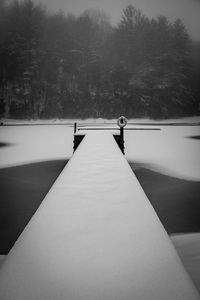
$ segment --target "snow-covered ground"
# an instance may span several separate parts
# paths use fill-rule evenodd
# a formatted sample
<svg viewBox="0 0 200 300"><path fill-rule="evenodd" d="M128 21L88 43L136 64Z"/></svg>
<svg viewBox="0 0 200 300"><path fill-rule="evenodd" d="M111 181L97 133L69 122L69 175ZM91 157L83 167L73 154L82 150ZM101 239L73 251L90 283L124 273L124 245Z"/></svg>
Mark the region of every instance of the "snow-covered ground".
<svg viewBox="0 0 200 300"><path fill-rule="evenodd" d="M4 167L18 165L27 163L32 162L44 161L54 159L67 159L71 157L73 149L73 127L65 125L58 126L50 125L36 126L0 126L0 143L8 144L8 147L0 147L0 167Z"/></svg>
<svg viewBox="0 0 200 300"><path fill-rule="evenodd" d="M191 137L200 135L200 126L159 126L161 130L160 131L154 130L150 131L148 130L126 131L125 137L126 145L126 156L129 161L148 164L151 169L156 170L164 174L186 179L190 179L200 181L200 140L192 138Z"/></svg>
<svg viewBox="0 0 200 300"><path fill-rule="evenodd" d="M55 125L62 124L74 124L74 122L85 124L111 124L116 123L116 119L104 119L100 118L80 119L47 119L49 120L41 119L24 120L14 119L8 119L4 118L0 120L2 121L1 122L8 125L15 124L57 124ZM143 123L148 124L152 123L163 124L184 124L182 123L195 124L200 123L200 116L195 116L197 117L186 117L175 119L154 120L145 118L141 118L129 119L129 123Z"/></svg>
<svg viewBox="0 0 200 300"><path fill-rule="evenodd" d="M188 118L176 120L168 120L169 123L188 123L188 126L170 126L162 125L167 121L157 122L153 122L157 124L156 128L160 128L162 130L127 130L125 134L125 146L126 158L132 162L148 164L149 167L162 173L181 178L200 181L200 140L190 137L200 136L200 126L194 125L200 122L200 117L196 118ZM0 143L9 145L4 147L0 147L0 167L10 166L45 160L58 159L67 159L72 156L73 144L73 124L75 120L54 120L54 125L49 125L52 121L46 122L46 125L20 126L0 126ZM192 240L190 235L183 235L181 236L173 236L172 240L175 244L180 255L190 273L194 275L196 284L200 287L200 278L199 274L200 266L200 239L199 235L192 235ZM116 120L88 120L84 123L93 123L97 124L102 123L106 124L116 122ZM151 120L130 120L130 123L152 123ZM144 128L144 126L138 125L128 125L128 128ZM5 120L4 122L8 124L15 124L16 121ZM31 121L34 123L41 123L41 121ZM78 120L79 124L84 122ZM23 123L22 121L17 123Z"/></svg>

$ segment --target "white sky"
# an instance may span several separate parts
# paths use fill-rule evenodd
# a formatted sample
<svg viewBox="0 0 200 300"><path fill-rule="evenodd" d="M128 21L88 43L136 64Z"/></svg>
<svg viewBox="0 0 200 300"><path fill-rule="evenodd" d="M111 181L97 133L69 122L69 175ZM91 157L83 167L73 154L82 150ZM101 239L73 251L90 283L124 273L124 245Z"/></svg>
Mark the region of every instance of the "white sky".
<svg viewBox="0 0 200 300"><path fill-rule="evenodd" d="M172 21L177 18L181 18L185 24L188 31L194 40L200 40L200 0L55 0L32 0L46 4L48 9L53 11L57 11L61 9L66 13L73 12L71 13L79 14L86 9L90 8L94 8L101 9L108 13L111 18L112 22L119 22L122 11L127 5L131 4L143 11L143 13L150 17L155 17L162 14L167 16Z"/></svg>

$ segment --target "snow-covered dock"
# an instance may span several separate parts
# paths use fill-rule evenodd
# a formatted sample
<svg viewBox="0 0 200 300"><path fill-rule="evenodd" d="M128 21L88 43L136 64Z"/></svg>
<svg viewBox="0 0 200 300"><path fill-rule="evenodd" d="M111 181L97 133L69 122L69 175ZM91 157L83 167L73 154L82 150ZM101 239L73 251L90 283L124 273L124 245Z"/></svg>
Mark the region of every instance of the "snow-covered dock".
<svg viewBox="0 0 200 300"><path fill-rule="evenodd" d="M62 172L39 208L10 252L0 271L0 291L1 299L38 300L44 299L93 300L108 300L135 299L139 300L172 299L190 300L199 299L199 295L191 280L185 270L169 238L127 162L110 132L88 132L70 161Z"/></svg>

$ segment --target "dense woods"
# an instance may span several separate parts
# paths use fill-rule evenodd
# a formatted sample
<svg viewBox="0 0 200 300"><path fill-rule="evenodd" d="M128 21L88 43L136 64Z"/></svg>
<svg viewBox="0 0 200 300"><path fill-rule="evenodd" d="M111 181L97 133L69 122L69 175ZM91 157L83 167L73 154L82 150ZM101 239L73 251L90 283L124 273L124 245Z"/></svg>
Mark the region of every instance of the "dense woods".
<svg viewBox="0 0 200 300"><path fill-rule="evenodd" d="M200 72L199 45L192 43L183 24L179 19L172 23L165 17L161 16L156 19L149 19L139 10L130 5L124 9L120 22L116 26L111 25L109 18L104 12L89 9L79 16L75 16L71 14L66 15L62 12L51 14L41 5L35 5L31 0L8 2L0 0L0 114L5 117L24 118L66 118L72 117L76 118L99 117L113 118L121 114L131 117L141 117L162 118L200 114Z"/></svg>

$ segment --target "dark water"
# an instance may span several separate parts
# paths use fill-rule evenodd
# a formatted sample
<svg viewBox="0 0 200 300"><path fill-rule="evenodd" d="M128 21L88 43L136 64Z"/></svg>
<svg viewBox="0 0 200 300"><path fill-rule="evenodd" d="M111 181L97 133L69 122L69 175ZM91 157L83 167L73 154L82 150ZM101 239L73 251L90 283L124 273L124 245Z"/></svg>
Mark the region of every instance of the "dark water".
<svg viewBox="0 0 200 300"><path fill-rule="evenodd" d="M0 169L0 191L1 195L0 204L0 254L7 254L37 209L54 182L66 164L66 160L57 160L26 165L8 168ZM146 167L142 167L130 164L155 210L168 233L196 232L200 231L200 182L193 182L179 179L167 176L151 171Z"/></svg>
<svg viewBox="0 0 200 300"><path fill-rule="evenodd" d="M195 135L197 136L190 136L187 138L195 139L199 140L200 139L200 135Z"/></svg>
<svg viewBox="0 0 200 300"><path fill-rule="evenodd" d="M0 142L0 148L3 147L5 147L13 145L13 144L10 143Z"/></svg>
<svg viewBox="0 0 200 300"><path fill-rule="evenodd" d="M150 170L144 167L138 168L134 164L130 164L140 183L147 196L164 226L166 230L169 234L175 233L179 233L200 232L200 182L195 182L176 178L164 175Z"/></svg>
<svg viewBox="0 0 200 300"><path fill-rule="evenodd" d="M0 192L1 196L0 201L0 254L7 254L29 221L30 219L37 209L47 193L67 162L63 160L59 160L55 161L52 161L37 163L14 167L0 169Z"/></svg>

